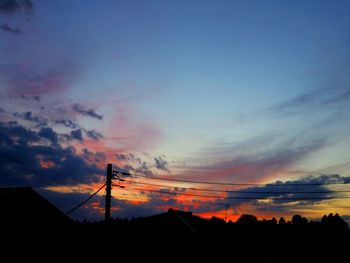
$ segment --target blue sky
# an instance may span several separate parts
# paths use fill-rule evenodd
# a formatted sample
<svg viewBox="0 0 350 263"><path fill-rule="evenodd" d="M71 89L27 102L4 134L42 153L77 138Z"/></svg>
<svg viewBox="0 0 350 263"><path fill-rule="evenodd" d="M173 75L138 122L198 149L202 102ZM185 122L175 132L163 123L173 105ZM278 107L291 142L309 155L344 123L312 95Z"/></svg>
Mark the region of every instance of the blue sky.
<svg viewBox="0 0 350 263"><path fill-rule="evenodd" d="M90 165L101 168L108 162L124 165L114 158L115 154L136 154L150 166L156 156L161 156L166 160L170 172L164 176L201 178L200 174L192 170L205 169L204 178L223 181L266 182L273 180L297 180L311 174L338 174L349 177L349 110L350 90L349 86L350 38L349 1L124 1L75 1L9 0L17 5L12 9L3 5L8 0L1 0L0 5L0 80L2 122L15 120L28 129L38 132L41 126L36 125L23 114L29 112L46 120L46 125L59 135L61 147L74 147L78 156ZM105 153L105 159L93 162L82 154L83 149ZM57 125L63 119L74 121L77 126ZM82 138L71 132L72 128L80 130ZM94 137L87 131L94 131L102 136Z"/></svg>

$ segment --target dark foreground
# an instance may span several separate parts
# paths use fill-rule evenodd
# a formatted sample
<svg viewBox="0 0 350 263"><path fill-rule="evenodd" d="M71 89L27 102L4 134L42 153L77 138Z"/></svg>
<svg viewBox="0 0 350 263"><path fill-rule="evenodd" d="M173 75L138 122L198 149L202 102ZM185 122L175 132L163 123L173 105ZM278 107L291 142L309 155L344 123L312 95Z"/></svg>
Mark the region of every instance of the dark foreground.
<svg viewBox="0 0 350 263"><path fill-rule="evenodd" d="M9 254L12 259L6 262L15 262L19 259L52 261L93 260L108 260L112 262L141 260L147 262L158 260L169 262L207 261L224 262L350 262L350 233L347 225L335 223L328 223L299 222L279 224L271 221L257 222L226 223L219 219L205 220L191 216L181 215L187 224L182 224L177 221L173 221L169 215L165 214L156 218L152 217L128 221L124 220L118 220L107 223L75 223L60 225L2 225L2 255Z"/></svg>

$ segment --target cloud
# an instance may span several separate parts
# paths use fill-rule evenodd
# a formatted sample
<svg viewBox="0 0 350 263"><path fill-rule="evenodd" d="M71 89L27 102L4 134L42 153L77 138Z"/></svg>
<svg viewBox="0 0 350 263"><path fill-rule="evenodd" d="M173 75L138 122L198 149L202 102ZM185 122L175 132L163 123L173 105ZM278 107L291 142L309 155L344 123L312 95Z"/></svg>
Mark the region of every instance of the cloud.
<svg viewBox="0 0 350 263"><path fill-rule="evenodd" d="M218 199L202 200L195 199L191 197L184 199L176 195L174 190L165 189L161 189L161 191L172 193L173 194L163 194L139 190L133 190L131 191L136 192L140 195L147 198L147 201L141 202L134 202L134 200L122 200L114 198L112 202L113 205L119 208L117 212L112 216L119 217L125 217L129 218L133 217L148 216L160 213L166 212L169 208L173 208L181 210L190 211L196 213L211 212L221 210L224 204L223 200Z"/></svg>
<svg viewBox="0 0 350 263"><path fill-rule="evenodd" d="M136 162L137 164L141 164L142 162L141 158L136 156L135 154L130 153L128 154L116 154L115 156L117 160L127 162L125 161L130 162Z"/></svg>
<svg viewBox="0 0 350 263"><path fill-rule="evenodd" d="M0 14L9 15L18 15L23 14L28 15L32 14L34 5L32 1L30 0L0 0ZM13 34L17 34L17 35L22 33L22 30L19 28L11 26L6 23L4 23L0 25L0 29L6 32Z"/></svg>
<svg viewBox="0 0 350 263"><path fill-rule="evenodd" d="M146 176L150 176L150 177L154 176L154 172L151 169L148 163L146 162L142 162L141 164L137 165L126 164L122 167L121 168L129 172L130 171L131 171L142 174Z"/></svg>
<svg viewBox="0 0 350 263"><path fill-rule="evenodd" d="M87 109L82 105L77 103L72 106L72 108L73 110L85 116L87 116L101 120L103 119L103 116L98 114L92 109Z"/></svg>
<svg viewBox="0 0 350 263"><path fill-rule="evenodd" d="M30 0L0 0L0 13L4 14L8 14L27 13L31 13L33 10L34 5L32 1Z"/></svg>
<svg viewBox="0 0 350 263"><path fill-rule="evenodd" d="M127 156L124 154L116 154L115 156L117 160L123 161L127 160Z"/></svg>
<svg viewBox="0 0 350 263"><path fill-rule="evenodd" d="M48 127L44 127L43 129L42 127L38 133L38 135L42 138L46 139L52 143L53 145L57 145L58 143L58 136L56 132L54 132L52 128Z"/></svg>
<svg viewBox="0 0 350 263"><path fill-rule="evenodd" d="M309 90L288 100L282 102L268 109L268 111L283 115L288 115L301 114L307 112L321 111L338 110L349 110L350 94L350 88L349 84L350 78L349 69L349 61L344 61L343 65L334 69L334 72L326 72L330 76L326 82L315 88ZM343 57L348 60L347 56Z"/></svg>
<svg viewBox="0 0 350 263"><path fill-rule="evenodd" d="M66 127L67 128L77 129L75 128L79 127L78 124L73 121L69 119L59 119L55 120L56 125L57 124L60 124Z"/></svg>
<svg viewBox="0 0 350 263"><path fill-rule="evenodd" d="M120 153L115 155L116 160L118 160L120 164L121 162L120 169L121 168L127 171L132 171L138 173L140 173L147 176L153 176L157 174L157 170L161 170L170 173L170 170L168 166L168 162L162 157L161 156L152 158L153 160L149 162L147 161L141 160L144 159L140 157L133 153L125 154Z"/></svg>
<svg viewBox="0 0 350 263"><path fill-rule="evenodd" d="M102 152L94 152L90 151L86 148L84 148L82 152L82 157L86 159L87 160L98 163L102 162L106 160L106 155Z"/></svg>
<svg viewBox="0 0 350 263"><path fill-rule="evenodd" d="M256 211L280 212L284 213L296 208L310 208L316 204L328 203L330 200L320 200L323 199L332 198L344 196L344 193L331 193L331 183L350 183L350 178L335 174L323 174L325 175L313 176L306 176L298 179L286 181L284 182L278 181L262 186L252 187L248 187L241 189L237 192L228 194L229 196L234 198L245 197L260 198L262 199L253 200L231 199L230 203L236 206L244 204L249 204L254 206ZM250 192L267 192L265 193L248 193ZM286 200L288 199L302 199L300 200ZM263 199L268 199L268 202L263 201ZM318 199L306 199L308 198L320 198ZM301 192L310 192L308 193L303 193Z"/></svg>
<svg viewBox="0 0 350 263"><path fill-rule="evenodd" d="M54 185L72 185L82 183L90 183L98 181L101 179L100 175L104 174L104 171L100 170L95 163L87 163L83 158L78 155L73 147L63 147L57 143L58 134L48 128L43 128L37 132L29 129L15 122L7 122L9 123L0 122L0 181L3 186L37 186L35 187Z"/></svg>
<svg viewBox="0 0 350 263"><path fill-rule="evenodd" d="M18 28L14 28L9 26L8 24L4 23L0 25L0 29L6 32L7 32L15 34L21 34L22 32L22 30Z"/></svg>
<svg viewBox="0 0 350 263"><path fill-rule="evenodd" d="M332 89L328 88L323 88L317 89L307 93L300 95L289 100L283 102L269 109L270 111L284 115L288 115L302 113L306 111L323 109L327 108L328 109L332 107L337 108L346 104L350 101L350 87L348 88L336 88Z"/></svg>
<svg viewBox="0 0 350 263"><path fill-rule="evenodd" d="M100 133L94 130L88 130L87 132L86 130L86 135L90 138L96 140L102 139L103 137L104 136Z"/></svg>
<svg viewBox="0 0 350 263"><path fill-rule="evenodd" d="M68 88L77 77L77 73L74 67L68 63L64 63L45 69L40 69L35 65L23 66L14 64L12 65L0 65L0 79L9 95L15 96L17 95L25 97L35 97L39 98L39 96L49 94L60 92Z"/></svg>
<svg viewBox="0 0 350 263"><path fill-rule="evenodd" d="M159 157L155 157L154 159L155 163L155 167L160 170L165 170L163 171L169 172L168 166L168 162L163 158L160 155Z"/></svg>
<svg viewBox="0 0 350 263"><path fill-rule="evenodd" d="M21 94L20 95L10 94L1 94L0 92L0 101L8 101L10 100L18 103L25 102L36 102L36 103L40 102L41 98L40 96L25 95Z"/></svg>
<svg viewBox="0 0 350 263"><path fill-rule="evenodd" d="M225 197L216 199L211 198L198 199L190 197L183 198L175 193L186 193L185 189L171 189L165 188L157 189L163 192L171 193L170 195L126 188L128 190L120 190L118 197L113 198L112 203L112 207L119 208L111 215L114 217L125 218L148 216L164 212L169 208L174 208L182 210L191 211L196 214L206 213L211 214L222 210L228 203L235 216L241 214L245 206L254 207L253 210L257 213L284 214L288 213L297 206L306 208L323 202L320 200L305 200L301 201L273 200L269 203L262 203L258 200L226 199ZM304 185L296 186L296 184L322 184L342 182L350 183L350 177L343 177L339 175L321 175L319 176L308 176L299 179L283 182L277 181L264 186L241 188L238 193L233 193L229 195L233 197L276 198L298 198L306 195L295 193L303 191L328 191L327 185ZM67 211L83 200L87 198L89 194L75 193L60 193L45 190L42 194L64 211ZM83 208L76 211L71 217L78 219L103 220L104 198L97 196ZM139 201L128 198L124 199L124 191L131 191L141 198L147 198L143 201ZM271 193L265 194L245 193L255 191L268 192L277 191L289 191L289 194L284 193L278 194ZM307 195L313 197L326 197L335 196L335 194L317 194Z"/></svg>
<svg viewBox="0 0 350 263"><path fill-rule="evenodd" d="M306 197L321 198L325 198L329 197L334 196L334 194L324 193L314 193L311 195L307 194L297 193L298 192L321 192L328 191L329 183L350 183L350 177L343 177L339 175L335 174L330 174L328 175L321 175L317 176L313 175L306 176L298 179L285 181L285 182L280 181L276 181L263 186L254 187L250 187L242 189L239 193L230 195L241 197L247 196L246 192L254 191L269 192L273 192L275 193L259 194L250 194L248 195L254 197L273 198L301 198ZM288 203L288 201L280 200L277 199L273 202L280 203ZM303 201L309 203L320 202L314 200L307 200ZM289 193L282 193L287 192Z"/></svg>
<svg viewBox="0 0 350 263"><path fill-rule="evenodd" d="M301 160L310 154L316 152L328 144L326 137L312 138L308 138L300 134L287 139L285 139L276 145L272 144L275 139L270 139L266 138L268 147L260 149L256 152L252 151L246 152L242 141L237 148L230 146L223 150L226 154L226 158L224 160L213 158L212 151L208 150L204 155L204 159L208 159L212 162L210 164L187 168L182 174L183 177L212 181L212 180L221 181L252 182L258 182L281 175L294 163ZM255 149L251 139L246 142L252 149ZM242 152L232 151L236 149L243 149ZM258 140L259 146L265 144ZM227 156L236 155L229 160Z"/></svg>
<svg viewBox="0 0 350 263"><path fill-rule="evenodd" d="M76 129L78 130L74 130L70 132L70 134L71 138L77 140L81 142L83 142L83 134L81 129Z"/></svg>
<svg viewBox="0 0 350 263"><path fill-rule="evenodd" d="M145 151L151 148L153 149L155 145L159 143L162 134L160 129L156 125L153 121L144 116L135 116L132 107L124 105L113 105L113 108L111 110L114 116L108 116L109 121L107 125L104 129L110 143L118 146L123 149L118 152L130 152L128 151L136 152ZM118 128L116 130L116 124L118 124Z"/></svg>
<svg viewBox="0 0 350 263"><path fill-rule="evenodd" d="M30 111L29 111L22 113L18 113L16 112L12 114L13 116L13 117L21 119L27 121L31 122L36 123L38 127L42 126L46 126L48 122L49 121L45 118L38 116L34 116L32 112Z"/></svg>

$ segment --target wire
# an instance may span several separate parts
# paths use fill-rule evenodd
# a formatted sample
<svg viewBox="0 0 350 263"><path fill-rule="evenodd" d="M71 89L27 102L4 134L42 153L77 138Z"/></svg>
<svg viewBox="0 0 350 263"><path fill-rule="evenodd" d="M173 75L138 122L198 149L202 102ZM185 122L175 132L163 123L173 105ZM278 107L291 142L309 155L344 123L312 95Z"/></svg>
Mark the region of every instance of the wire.
<svg viewBox="0 0 350 263"><path fill-rule="evenodd" d="M173 192L169 192L158 190L152 190L134 187L128 186L127 189L132 189L141 191L145 191L163 194L175 195L179 195L197 197L215 198L218 199L229 199L250 200L268 200L272 199L277 200L294 201L301 200L320 200L339 199L350 199L350 196L340 197L305 197L289 198L277 197L279 198L271 197L230 197L232 196L227 197L214 195L208 195L192 194Z"/></svg>
<svg viewBox="0 0 350 263"><path fill-rule="evenodd" d="M74 211L80 207L87 202L99 192L106 186L106 183L102 185L96 192L91 195L86 199L82 202L64 214L67 215Z"/></svg>
<svg viewBox="0 0 350 263"><path fill-rule="evenodd" d="M294 184L290 183L278 184L269 184L249 183L227 183L215 182L203 181L187 180L173 179L169 178L153 177L146 176L142 174L133 172L132 174L136 177L143 177L149 179L160 180L177 182L186 183L206 184L221 185L242 186L265 186L278 187L299 186L309 186L330 185L350 184L350 182L334 182L314 183L304 183Z"/></svg>
<svg viewBox="0 0 350 263"><path fill-rule="evenodd" d="M324 191L251 191L231 190L221 190L215 189L195 188L179 187L167 185L154 184L150 183L139 182L126 180L124 181L128 183L140 184L144 185L160 187L173 188L179 188L188 190L199 191L217 192L226 193L238 193L265 194L312 194L343 193L350 193L350 190L344 190Z"/></svg>

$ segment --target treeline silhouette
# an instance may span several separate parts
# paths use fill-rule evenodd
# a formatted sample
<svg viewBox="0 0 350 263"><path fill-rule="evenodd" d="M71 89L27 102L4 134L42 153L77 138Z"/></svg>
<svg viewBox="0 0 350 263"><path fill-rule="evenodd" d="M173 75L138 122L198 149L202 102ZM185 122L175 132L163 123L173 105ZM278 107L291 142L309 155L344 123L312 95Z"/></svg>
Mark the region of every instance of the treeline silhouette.
<svg viewBox="0 0 350 263"><path fill-rule="evenodd" d="M187 212L170 209L165 213L147 217L130 218L113 218L109 222L99 221L74 222L61 224L33 224L29 225L19 221L14 224L0 225L3 240L7 241L7 248L18 250L28 250L43 256L40 251L45 251L54 255L99 256L101 253L112 259L117 253L126 253L130 260L135 259L142 255L143 261L157 257L163 259L172 255L179 261L185 261L195 258L196 261L210 257L215 257L216 261L221 259L235 262L348 262L349 257L348 252L350 245L350 233L347 223L337 214L324 215L319 221L311 221L300 215L294 215L289 221L282 217L265 220L259 220L253 215L243 215L235 222L230 221L226 222L220 218L204 219ZM16 252L12 256L17 256Z"/></svg>
<svg viewBox="0 0 350 263"><path fill-rule="evenodd" d="M214 233L219 234L222 232L254 230L278 231L282 232L289 231L314 231L339 233L350 234L348 224L337 214L324 215L320 221L307 220L307 218L297 214L292 217L290 221L286 221L283 216L277 220L274 216L271 220L264 219L259 221L256 216L247 214L241 215L236 222L228 221L226 223L224 219L213 216L211 219L205 219L194 215L190 212L179 211L170 208L167 213L159 214L154 216L133 218L112 218L109 222L99 221L95 221L91 222L87 221L80 222L76 221L75 224L88 228L90 227L107 226L121 233L136 232L169 233L178 234L191 233Z"/></svg>

